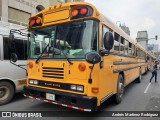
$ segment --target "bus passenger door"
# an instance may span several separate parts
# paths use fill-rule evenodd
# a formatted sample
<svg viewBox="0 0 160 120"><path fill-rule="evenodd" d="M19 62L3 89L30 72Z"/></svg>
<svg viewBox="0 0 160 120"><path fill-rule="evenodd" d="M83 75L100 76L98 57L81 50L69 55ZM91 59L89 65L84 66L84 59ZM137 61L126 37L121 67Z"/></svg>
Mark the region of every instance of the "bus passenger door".
<svg viewBox="0 0 160 120"><path fill-rule="evenodd" d="M105 101L103 100L111 96L114 92L114 88L115 80L113 72L113 59L112 55L106 55L102 57L102 61L100 65L101 66L100 71L100 102L102 103ZM110 32L108 31L112 32L113 31L106 26L103 26L102 29L102 38L101 36L102 41L101 48L104 49L105 49L103 44L103 40L106 32Z"/></svg>

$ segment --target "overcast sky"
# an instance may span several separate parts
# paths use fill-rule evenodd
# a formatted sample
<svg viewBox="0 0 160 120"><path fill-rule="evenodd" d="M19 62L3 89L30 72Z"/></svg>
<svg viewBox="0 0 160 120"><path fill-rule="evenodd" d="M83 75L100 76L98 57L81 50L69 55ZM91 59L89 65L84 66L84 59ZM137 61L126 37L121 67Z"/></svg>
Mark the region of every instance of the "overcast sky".
<svg viewBox="0 0 160 120"><path fill-rule="evenodd" d="M149 38L154 38L156 34L159 37L157 41L155 40L150 40L149 43L152 43L159 44L159 50L160 48L160 0L84 0L93 4L97 7L98 10L115 23L120 20L121 24L124 24L130 28L131 33L131 37L135 39L137 36L137 31L144 31L144 30L148 31L148 34ZM117 23L118 25L120 24L118 23Z"/></svg>

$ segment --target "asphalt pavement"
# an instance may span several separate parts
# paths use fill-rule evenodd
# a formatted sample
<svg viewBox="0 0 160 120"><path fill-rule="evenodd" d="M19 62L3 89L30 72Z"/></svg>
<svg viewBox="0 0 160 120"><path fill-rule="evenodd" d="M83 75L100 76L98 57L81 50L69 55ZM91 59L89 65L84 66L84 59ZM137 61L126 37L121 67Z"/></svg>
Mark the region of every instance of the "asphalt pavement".
<svg viewBox="0 0 160 120"><path fill-rule="evenodd" d="M134 83L134 82L130 84L125 88L125 92L123 100L120 105L119 103L118 105L114 103L112 97L99 107L98 113L94 112L94 117L88 116L90 117L86 117L86 113L82 112L78 112L75 110L55 105L43 102L28 98L25 98L21 92L17 94L12 102L6 105L0 106L0 111L23 111L21 112L28 111L52 111L54 115L55 111L59 111L61 114L61 111L71 111L66 113L70 116L68 117L61 117L39 118L23 118L23 119L24 120L32 120L36 119L45 120L76 120L74 119L83 120L81 119L90 120L88 119L97 120L113 120L111 119L118 120L134 120L138 119L143 120L152 120L150 119L160 120L160 118L154 118L146 117L148 118L138 117L106 117L106 112L103 111L113 111L111 112L118 111L124 111L128 112L133 111L151 111L155 112L156 111L160 111L160 69L158 72L158 79L156 84L154 80L154 78L150 84L149 80L151 76L151 73L149 72L145 75L143 75L141 83ZM7 120L11 118L9 118L0 118L0 120ZM77 117L72 113L76 112L75 113L77 112ZM17 118L12 118L12 120L17 120ZM21 119L22 119L22 118L18 118Z"/></svg>

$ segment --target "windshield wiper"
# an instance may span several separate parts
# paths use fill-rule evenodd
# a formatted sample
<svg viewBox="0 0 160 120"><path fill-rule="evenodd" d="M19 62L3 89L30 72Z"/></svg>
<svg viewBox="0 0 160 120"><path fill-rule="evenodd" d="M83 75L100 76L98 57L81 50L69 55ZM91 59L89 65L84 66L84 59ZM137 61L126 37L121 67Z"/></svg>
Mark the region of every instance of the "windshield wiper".
<svg viewBox="0 0 160 120"><path fill-rule="evenodd" d="M63 54L67 60L70 65L72 65L73 64L64 52L60 49L60 50Z"/></svg>
<svg viewBox="0 0 160 120"><path fill-rule="evenodd" d="M61 47L60 43L59 46L60 50L59 48L60 52L62 52L65 57L70 65L72 65L73 64L67 56L63 51L61 48Z"/></svg>
<svg viewBox="0 0 160 120"><path fill-rule="evenodd" d="M49 42L47 45L43 50L39 57L37 58L35 63L39 63L38 62L42 56L43 54L46 50L49 45Z"/></svg>

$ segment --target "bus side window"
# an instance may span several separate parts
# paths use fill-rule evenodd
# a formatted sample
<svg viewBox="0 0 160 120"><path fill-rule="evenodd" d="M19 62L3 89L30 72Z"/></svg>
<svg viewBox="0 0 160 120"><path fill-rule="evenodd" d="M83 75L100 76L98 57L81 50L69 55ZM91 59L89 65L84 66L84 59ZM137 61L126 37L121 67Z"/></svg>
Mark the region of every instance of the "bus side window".
<svg viewBox="0 0 160 120"><path fill-rule="evenodd" d="M138 55L141 59L142 57L142 52L143 51L139 50L139 55Z"/></svg>
<svg viewBox="0 0 160 120"><path fill-rule="evenodd" d="M136 50L136 57L140 57L137 55L139 55L139 51L137 47Z"/></svg>
<svg viewBox="0 0 160 120"><path fill-rule="evenodd" d="M129 42L129 55L132 55L132 43Z"/></svg>
<svg viewBox="0 0 160 120"><path fill-rule="evenodd" d="M144 51L141 50L141 58L144 59L145 59L145 55Z"/></svg>
<svg viewBox="0 0 160 120"><path fill-rule="evenodd" d="M120 45L119 40L120 35L115 32L114 35L114 52L118 53L119 51L119 43Z"/></svg>
<svg viewBox="0 0 160 120"><path fill-rule="evenodd" d="M93 29L93 33L96 33L94 34L93 35L93 40L91 46L93 47L91 47L93 51L98 51L98 29ZM94 27L98 28L98 26L95 22L94 25Z"/></svg>
<svg viewBox="0 0 160 120"><path fill-rule="evenodd" d="M104 38L106 32L109 32L109 31L112 32L112 30L109 28L103 25L103 38ZM103 45L103 49L106 49L104 48L104 45ZM102 43L103 44L103 43Z"/></svg>
<svg viewBox="0 0 160 120"><path fill-rule="evenodd" d="M128 40L125 40L125 54L128 55L129 44Z"/></svg>
<svg viewBox="0 0 160 120"><path fill-rule="evenodd" d="M123 54L124 54L124 50L125 52L124 48L125 44L124 46L124 39L125 38L121 37L120 44L120 53Z"/></svg>
<svg viewBox="0 0 160 120"><path fill-rule="evenodd" d="M135 56L135 45L132 45L132 56Z"/></svg>

